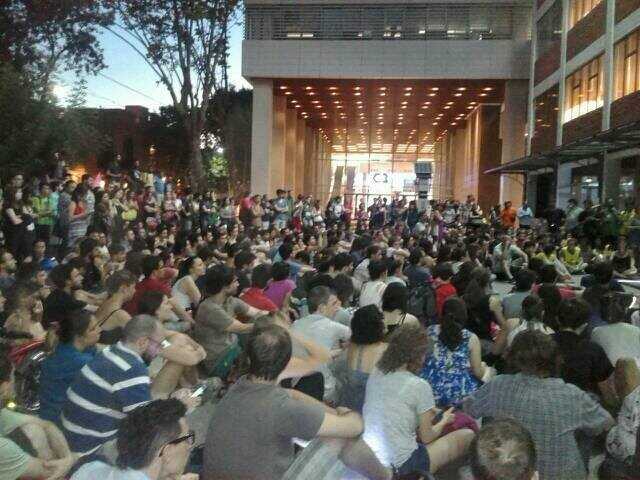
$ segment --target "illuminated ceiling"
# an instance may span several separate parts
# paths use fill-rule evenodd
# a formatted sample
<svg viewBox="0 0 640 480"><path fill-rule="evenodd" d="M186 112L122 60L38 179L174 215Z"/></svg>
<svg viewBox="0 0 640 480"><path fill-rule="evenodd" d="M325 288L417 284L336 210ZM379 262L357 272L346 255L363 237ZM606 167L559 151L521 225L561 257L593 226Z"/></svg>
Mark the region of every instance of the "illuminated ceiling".
<svg viewBox="0 0 640 480"><path fill-rule="evenodd" d="M481 104L498 104L503 102L504 82L499 80L413 80L296 80L277 80L274 86L276 95L284 95L287 99L287 107L297 110L299 117L307 120L308 124L321 131L326 140L330 142L334 153L380 153L411 157L433 153L433 144L448 131L465 126L467 116Z"/></svg>

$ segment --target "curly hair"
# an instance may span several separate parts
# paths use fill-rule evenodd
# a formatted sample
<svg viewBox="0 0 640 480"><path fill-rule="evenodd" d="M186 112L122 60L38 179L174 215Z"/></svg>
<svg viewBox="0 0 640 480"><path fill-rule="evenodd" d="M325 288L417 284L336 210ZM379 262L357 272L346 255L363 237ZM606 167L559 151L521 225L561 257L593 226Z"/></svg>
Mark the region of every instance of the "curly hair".
<svg viewBox="0 0 640 480"><path fill-rule="evenodd" d="M376 365L382 372L386 374L394 372L404 365L406 365L408 370L415 373L422 367L424 358L429 351L431 347L428 336L425 330L422 326L410 324L405 324L395 329L388 339L388 347Z"/></svg>
<svg viewBox="0 0 640 480"><path fill-rule="evenodd" d="M550 376L554 374L556 370L557 350L557 345L552 337L538 330L525 330L516 336L506 356L507 363L515 371L528 375L542 377Z"/></svg>
<svg viewBox="0 0 640 480"><path fill-rule="evenodd" d="M186 406L177 399L159 399L137 408L131 412L120 423L116 445L118 453L116 464L122 470L128 469L139 470L149 466L153 461L160 449L165 445L178 437L181 431L180 420L186 415Z"/></svg>

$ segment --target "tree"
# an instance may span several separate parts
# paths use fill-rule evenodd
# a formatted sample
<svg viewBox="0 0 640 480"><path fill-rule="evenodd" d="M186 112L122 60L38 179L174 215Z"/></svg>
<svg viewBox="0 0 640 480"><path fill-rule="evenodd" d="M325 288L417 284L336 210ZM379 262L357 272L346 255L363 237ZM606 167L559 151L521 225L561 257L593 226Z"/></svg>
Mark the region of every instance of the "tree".
<svg viewBox="0 0 640 480"><path fill-rule="evenodd" d="M186 144L192 186L197 190L204 188L206 184L201 152L201 138L211 97L224 84L226 77L226 64L228 51L227 28L238 7L239 0L104 0L106 5L115 12L115 22L107 28L131 47L145 60L170 95Z"/></svg>
<svg viewBox="0 0 640 480"><path fill-rule="evenodd" d="M104 67L103 56L97 37L98 30L113 22L113 11L101 8L99 2L92 0L3 0L0 4L0 60L9 63L29 81L33 83L34 87L40 98L44 100L48 94L52 75L61 67L80 73L96 73Z"/></svg>
<svg viewBox="0 0 640 480"><path fill-rule="evenodd" d="M206 130L214 136L217 144L224 149L224 155L227 160L228 166L229 186L233 193L241 194L249 190L251 161L252 96L252 90L242 89L237 91L233 89L218 91L213 98L208 112Z"/></svg>

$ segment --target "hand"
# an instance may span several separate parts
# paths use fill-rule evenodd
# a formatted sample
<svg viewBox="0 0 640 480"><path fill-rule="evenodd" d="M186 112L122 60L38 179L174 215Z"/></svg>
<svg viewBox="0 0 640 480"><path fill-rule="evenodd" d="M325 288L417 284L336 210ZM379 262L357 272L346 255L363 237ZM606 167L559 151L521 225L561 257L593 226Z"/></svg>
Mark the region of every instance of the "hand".
<svg viewBox="0 0 640 480"><path fill-rule="evenodd" d="M41 301L39 300L37 300L34 304L32 311L34 315L39 315L43 313L43 305Z"/></svg>
<svg viewBox="0 0 640 480"><path fill-rule="evenodd" d="M53 480L64 479L71 468L75 462L75 458L71 455L61 459L44 461L43 465L46 472L45 480Z"/></svg>
<svg viewBox="0 0 640 480"><path fill-rule="evenodd" d="M502 304L500 298L497 296L491 296L489 300L489 307L492 312L497 313L501 313L502 311Z"/></svg>
<svg viewBox="0 0 640 480"><path fill-rule="evenodd" d="M442 417L439 423L440 423L444 426L445 426L451 423L455 420L455 415L453 407L451 407L443 413Z"/></svg>
<svg viewBox="0 0 640 480"><path fill-rule="evenodd" d="M346 407L345 407L339 406L341 407L337 407L336 410L338 416L343 416L348 414L352 412L352 410Z"/></svg>
<svg viewBox="0 0 640 480"><path fill-rule="evenodd" d="M190 474L185 474L181 476L180 475L180 480L199 480L200 476L198 474L192 473L188 473Z"/></svg>
<svg viewBox="0 0 640 480"><path fill-rule="evenodd" d="M179 400L190 410L195 408L201 405L201 397L191 397L192 393L191 389L185 388L177 390L171 394L171 398L174 398Z"/></svg>

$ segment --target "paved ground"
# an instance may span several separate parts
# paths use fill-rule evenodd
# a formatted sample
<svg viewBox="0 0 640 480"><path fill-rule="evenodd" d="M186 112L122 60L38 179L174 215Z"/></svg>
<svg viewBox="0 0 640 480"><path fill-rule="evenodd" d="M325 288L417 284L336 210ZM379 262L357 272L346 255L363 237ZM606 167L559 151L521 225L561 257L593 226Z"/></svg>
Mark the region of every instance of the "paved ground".
<svg viewBox="0 0 640 480"><path fill-rule="evenodd" d="M193 412L188 419L192 429L196 432L196 444L199 445L205 442L206 432L210 422L210 418L215 405L210 403L207 403ZM324 459L327 466L328 473L321 478L325 480L331 480L362 479L356 474L350 474L346 472L339 461L334 455L327 453L327 458ZM468 468L464 466L464 461L441 472L437 475L436 480L472 480ZM494 282L493 286L493 290L502 297L510 292L513 288L513 284L498 282ZM602 455L598 455L593 457L590 463L590 473L589 480L597 480L595 473L602 460ZM301 480L312 480L321 480L320 475L315 475L310 472L306 472L306 475L295 477ZM579 278L575 277L574 283L579 286Z"/></svg>

